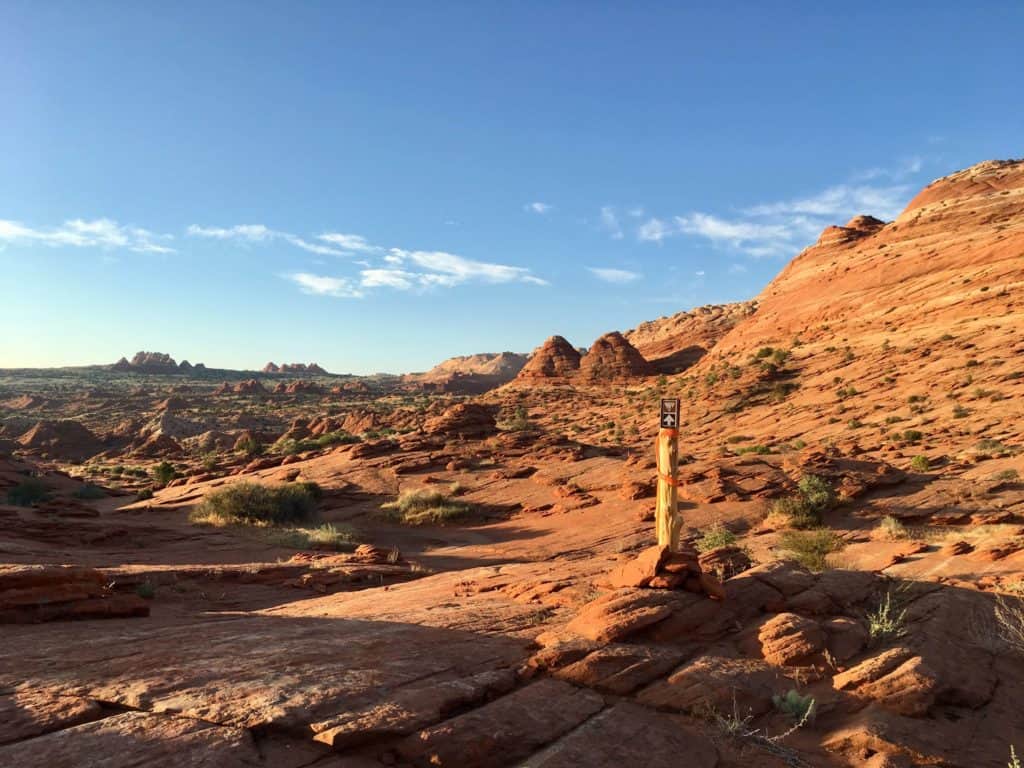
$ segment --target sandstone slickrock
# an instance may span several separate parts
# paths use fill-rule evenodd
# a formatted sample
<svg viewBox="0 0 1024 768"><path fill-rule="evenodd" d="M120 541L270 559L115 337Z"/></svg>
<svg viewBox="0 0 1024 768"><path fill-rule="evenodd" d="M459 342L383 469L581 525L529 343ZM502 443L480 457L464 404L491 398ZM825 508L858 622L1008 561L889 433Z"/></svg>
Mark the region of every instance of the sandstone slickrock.
<svg viewBox="0 0 1024 768"><path fill-rule="evenodd" d="M40 421L18 438L18 442L25 448L50 456L75 460L83 460L100 452L103 447L101 441L87 428L77 421L68 419L52 421Z"/></svg>
<svg viewBox="0 0 1024 768"><path fill-rule="evenodd" d="M456 766L460 768L487 768L517 764L537 750L578 726L603 708L605 702L599 694L555 680L540 680L480 708L410 736L398 745L398 753L417 766Z"/></svg>

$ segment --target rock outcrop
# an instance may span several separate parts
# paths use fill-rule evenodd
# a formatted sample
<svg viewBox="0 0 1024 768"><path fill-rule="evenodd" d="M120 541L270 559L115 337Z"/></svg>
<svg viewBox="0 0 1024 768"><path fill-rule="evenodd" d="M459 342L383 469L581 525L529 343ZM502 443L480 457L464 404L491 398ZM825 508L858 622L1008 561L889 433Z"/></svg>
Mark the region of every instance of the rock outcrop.
<svg viewBox="0 0 1024 768"><path fill-rule="evenodd" d="M494 434L497 430L496 421L490 409L484 406L473 403L460 403L445 410L441 415L425 420L423 429L427 434L479 439Z"/></svg>
<svg viewBox="0 0 1024 768"><path fill-rule="evenodd" d="M601 336L593 343L581 360L578 374L580 379L589 382L601 382L635 378L655 374L655 369L629 342L622 334L616 331Z"/></svg>
<svg viewBox="0 0 1024 768"><path fill-rule="evenodd" d="M98 437L78 421L67 419L40 421L20 436L17 441L23 447L49 457L82 461L98 453L104 448Z"/></svg>
<svg viewBox="0 0 1024 768"><path fill-rule="evenodd" d="M581 362L581 353L563 337L556 335L551 337L533 353L516 378L517 381L528 381L540 379L563 378L571 377L579 370Z"/></svg>

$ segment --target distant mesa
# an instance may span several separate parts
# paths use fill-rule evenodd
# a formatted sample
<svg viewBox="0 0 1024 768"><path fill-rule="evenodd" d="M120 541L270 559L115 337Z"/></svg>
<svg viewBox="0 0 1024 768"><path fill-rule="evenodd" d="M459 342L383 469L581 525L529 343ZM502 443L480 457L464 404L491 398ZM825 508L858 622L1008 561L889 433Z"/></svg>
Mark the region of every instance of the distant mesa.
<svg viewBox="0 0 1024 768"><path fill-rule="evenodd" d="M261 372L269 374L303 374L326 375L329 373L315 362L307 364L301 363L287 363L278 365L273 362L268 362L263 368Z"/></svg>
<svg viewBox="0 0 1024 768"><path fill-rule="evenodd" d="M199 363L193 365L184 359L180 365L167 353L141 351L136 353L130 361L124 357L120 358L117 362L110 366L111 370L128 372L147 373L184 373L205 370L205 364Z"/></svg>
<svg viewBox="0 0 1024 768"><path fill-rule="evenodd" d="M484 353L448 358L424 373L410 373L401 377L404 383L411 384L424 391L463 394L479 394L507 383L516 377L528 360L528 355L506 351L498 353Z"/></svg>
<svg viewBox="0 0 1024 768"><path fill-rule="evenodd" d="M311 381L298 380L287 383L278 381L273 390L274 394L312 394L319 395L324 394L325 390L323 386Z"/></svg>

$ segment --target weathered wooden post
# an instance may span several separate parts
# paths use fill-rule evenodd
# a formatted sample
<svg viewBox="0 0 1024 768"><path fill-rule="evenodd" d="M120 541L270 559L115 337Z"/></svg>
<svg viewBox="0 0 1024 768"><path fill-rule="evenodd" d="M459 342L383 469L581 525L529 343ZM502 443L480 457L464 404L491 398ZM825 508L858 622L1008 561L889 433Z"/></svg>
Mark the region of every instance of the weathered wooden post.
<svg viewBox="0 0 1024 768"><path fill-rule="evenodd" d="M681 521L678 511L678 450L679 398L662 398L661 402L660 415L660 426L657 442L657 468L658 474L656 519L658 545L668 546L671 552L678 552L681 527Z"/></svg>

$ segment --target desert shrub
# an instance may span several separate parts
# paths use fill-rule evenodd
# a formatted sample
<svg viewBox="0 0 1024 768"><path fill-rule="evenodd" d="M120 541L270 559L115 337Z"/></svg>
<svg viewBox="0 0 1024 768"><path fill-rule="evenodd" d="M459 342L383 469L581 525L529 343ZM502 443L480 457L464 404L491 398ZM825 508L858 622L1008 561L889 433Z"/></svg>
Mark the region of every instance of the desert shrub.
<svg viewBox="0 0 1024 768"><path fill-rule="evenodd" d="M1020 760L1015 751L1015 748L1012 744L1010 747L1010 760L1007 764L1007 768L1024 768Z"/></svg>
<svg viewBox="0 0 1024 768"><path fill-rule="evenodd" d="M770 507L770 515L775 516L784 516L792 527L800 529L816 528L821 522L821 515L835 504L834 492L826 480L814 475L806 475L798 482L798 493L775 500Z"/></svg>
<svg viewBox="0 0 1024 768"><path fill-rule="evenodd" d="M891 592L887 592L875 608L868 612L867 616L870 637L873 643L878 643L890 638L900 637L905 634L906 610L900 607L893 597Z"/></svg>
<svg viewBox="0 0 1024 768"><path fill-rule="evenodd" d="M738 455L750 454L767 455L772 453L772 449L768 446L760 444L750 446L746 446L736 449L735 452Z"/></svg>
<svg viewBox="0 0 1024 768"><path fill-rule="evenodd" d="M963 418L967 417L970 413L969 409L960 405L958 405L953 408L952 414L954 418Z"/></svg>
<svg viewBox="0 0 1024 768"><path fill-rule="evenodd" d="M1019 655L1024 655L1024 602L1018 598L1007 598L1000 595L996 599L995 616L999 637L1011 651Z"/></svg>
<svg viewBox="0 0 1024 768"><path fill-rule="evenodd" d="M917 455L912 458L910 467L916 471L923 472L929 471L930 467L930 461L926 455Z"/></svg>
<svg viewBox="0 0 1024 768"><path fill-rule="evenodd" d="M790 446L795 450L803 450L807 444L805 440L801 439L796 439Z"/></svg>
<svg viewBox="0 0 1024 768"><path fill-rule="evenodd" d="M818 512L823 512L835 504L835 494L830 484L820 476L814 475L803 475L798 484L800 492L811 506Z"/></svg>
<svg viewBox="0 0 1024 768"><path fill-rule="evenodd" d="M771 346L767 346L759 349L755 354L755 358L759 360L767 358L773 355L775 350Z"/></svg>
<svg viewBox="0 0 1024 768"><path fill-rule="evenodd" d="M154 493L152 488L145 488L140 490L136 496L136 501L149 500L154 497Z"/></svg>
<svg viewBox="0 0 1024 768"><path fill-rule="evenodd" d="M768 393L769 400L774 403L779 403L785 400L788 395L800 388L796 382L775 382L770 389Z"/></svg>
<svg viewBox="0 0 1024 768"><path fill-rule="evenodd" d="M1019 472L1015 469L1010 468L996 473L993 478L996 482L1016 482L1020 477Z"/></svg>
<svg viewBox="0 0 1024 768"><path fill-rule="evenodd" d="M847 425L849 429L853 430L854 429L858 429L864 426L864 423L860 420L856 418L852 418L854 419L849 420Z"/></svg>
<svg viewBox="0 0 1024 768"><path fill-rule="evenodd" d="M451 496L459 496L463 495L466 491L465 486L461 483L455 480L449 487L449 492Z"/></svg>
<svg viewBox="0 0 1024 768"><path fill-rule="evenodd" d="M515 410L513 417L508 424L508 428L513 431L526 431L530 429L531 425L527 408L520 404Z"/></svg>
<svg viewBox="0 0 1024 768"><path fill-rule="evenodd" d="M80 488L75 490L72 495L76 498L82 500L98 500L106 497L106 493L103 489L91 484L85 484Z"/></svg>
<svg viewBox="0 0 1024 768"><path fill-rule="evenodd" d="M248 458L254 458L262 453L263 447L256 438L249 434L239 441L236 450Z"/></svg>
<svg viewBox="0 0 1024 768"><path fill-rule="evenodd" d="M794 560L809 570L816 571L825 570L828 566L827 559L829 555L842 549L844 545L841 538L828 528L804 531L786 531L781 534L779 540L780 547L789 555L789 559Z"/></svg>
<svg viewBox="0 0 1024 768"><path fill-rule="evenodd" d="M880 522L879 529L884 539L893 540L905 539L909 537L909 532L903 523L893 516L884 516Z"/></svg>
<svg viewBox="0 0 1024 768"><path fill-rule="evenodd" d="M149 581L138 584L134 592L140 597L147 600L151 600L155 598L156 592L154 585Z"/></svg>
<svg viewBox="0 0 1024 768"><path fill-rule="evenodd" d="M159 487L165 486L178 476L172 464L165 460L155 466L152 470L152 476Z"/></svg>
<svg viewBox="0 0 1024 768"><path fill-rule="evenodd" d="M279 525L299 523L312 520L315 516L316 497L307 484L290 484L275 486L268 486L247 482L242 482L220 489L210 494L189 515L193 522L217 525L242 524L251 525Z"/></svg>
<svg viewBox="0 0 1024 768"><path fill-rule="evenodd" d="M46 500L50 498L51 487L40 479L30 478L19 483L10 489L7 494L7 503L16 506L27 507Z"/></svg>
<svg viewBox="0 0 1024 768"><path fill-rule="evenodd" d="M736 543L737 539L736 535L720 523L716 523L703 531L700 536L695 542L695 546L699 552L707 552L722 547L732 546Z"/></svg>
<svg viewBox="0 0 1024 768"><path fill-rule="evenodd" d="M897 439L908 444L918 444L923 438L923 433L918 430L905 430L903 433L896 433Z"/></svg>
<svg viewBox="0 0 1024 768"><path fill-rule="evenodd" d="M271 544L279 546L300 549L323 549L340 550L349 548L356 541L354 532L350 527L328 523L315 527L273 528L266 529L261 538Z"/></svg>
<svg viewBox="0 0 1024 768"><path fill-rule="evenodd" d="M813 720L816 701L811 695L803 696L795 689L790 689L784 696L773 695L772 700L776 710L789 716L795 720L803 722L809 722Z"/></svg>
<svg viewBox="0 0 1024 768"><path fill-rule="evenodd" d="M421 490L403 492L396 501L384 504L380 507L390 519L407 524L415 525L428 524L440 524L457 521L470 515L474 509L465 502L455 501L440 491Z"/></svg>

